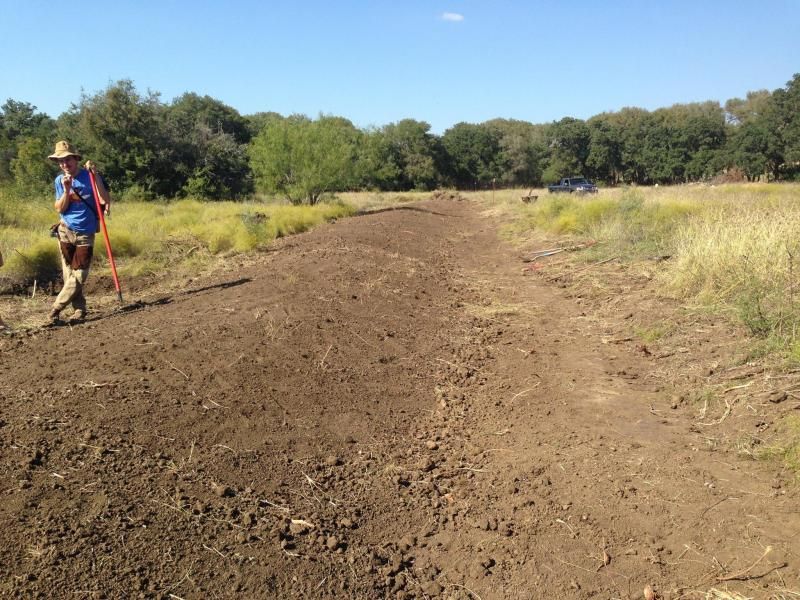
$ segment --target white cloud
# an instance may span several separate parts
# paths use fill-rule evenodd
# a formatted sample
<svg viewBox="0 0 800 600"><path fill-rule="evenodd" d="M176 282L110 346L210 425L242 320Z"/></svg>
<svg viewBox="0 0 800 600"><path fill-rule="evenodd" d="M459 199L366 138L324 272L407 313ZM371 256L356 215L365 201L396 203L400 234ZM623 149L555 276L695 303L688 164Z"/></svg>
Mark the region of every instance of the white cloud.
<svg viewBox="0 0 800 600"><path fill-rule="evenodd" d="M454 22L460 22L464 20L464 16L460 14L456 13L446 12L441 15L442 20Z"/></svg>

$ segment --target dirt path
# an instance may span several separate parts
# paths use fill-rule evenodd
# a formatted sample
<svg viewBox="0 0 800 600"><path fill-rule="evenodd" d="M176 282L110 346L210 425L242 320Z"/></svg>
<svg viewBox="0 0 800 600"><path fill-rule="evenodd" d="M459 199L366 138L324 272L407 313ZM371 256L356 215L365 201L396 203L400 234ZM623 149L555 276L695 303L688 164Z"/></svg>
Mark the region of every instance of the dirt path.
<svg viewBox="0 0 800 600"><path fill-rule="evenodd" d="M655 361L651 351L625 342L637 296L590 297L569 284L521 274L515 251L498 241L497 224L469 202L441 200L346 220L281 242L259 262L170 296L143 298L135 311L98 315L83 326L0 339L0 465L4 500L0 505L0 592L8 597L73 598L642 598L647 584L662 598L794 598L800 593L800 520L797 491L772 463L747 461L708 442L712 435L679 395L707 370L704 352L718 353L736 334L716 329L714 346ZM608 267L611 283L620 269Z"/></svg>

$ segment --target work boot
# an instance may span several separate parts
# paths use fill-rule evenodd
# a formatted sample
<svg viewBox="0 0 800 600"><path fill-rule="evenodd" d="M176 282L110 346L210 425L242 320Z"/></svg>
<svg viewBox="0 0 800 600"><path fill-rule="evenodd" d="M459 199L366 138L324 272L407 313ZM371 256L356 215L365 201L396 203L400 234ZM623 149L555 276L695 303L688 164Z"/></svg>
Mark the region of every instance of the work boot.
<svg viewBox="0 0 800 600"><path fill-rule="evenodd" d="M60 309L53 308L50 312L48 316L48 319L50 324L55 324L59 322Z"/></svg>
<svg viewBox="0 0 800 600"><path fill-rule="evenodd" d="M83 322L86 317L86 313L85 309L77 309L71 316L69 320L70 323L74 323Z"/></svg>

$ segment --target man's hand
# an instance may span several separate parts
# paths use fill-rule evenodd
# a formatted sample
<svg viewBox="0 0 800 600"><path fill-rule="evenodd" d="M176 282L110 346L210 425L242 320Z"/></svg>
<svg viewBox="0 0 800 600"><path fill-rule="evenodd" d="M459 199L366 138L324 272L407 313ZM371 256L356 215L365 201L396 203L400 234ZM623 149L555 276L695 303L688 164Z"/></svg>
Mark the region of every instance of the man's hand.
<svg viewBox="0 0 800 600"><path fill-rule="evenodd" d="M101 178L97 182L98 192L99 190L102 209L105 216L110 216L110 198ZM95 175L97 175L97 165L92 161L88 159L85 163L85 168Z"/></svg>
<svg viewBox="0 0 800 600"><path fill-rule="evenodd" d="M66 174L62 176L62 184L64 187L66 193L69 194L70 190L71 190L72 184L73 179L71 175L67 174Z"/></svg>

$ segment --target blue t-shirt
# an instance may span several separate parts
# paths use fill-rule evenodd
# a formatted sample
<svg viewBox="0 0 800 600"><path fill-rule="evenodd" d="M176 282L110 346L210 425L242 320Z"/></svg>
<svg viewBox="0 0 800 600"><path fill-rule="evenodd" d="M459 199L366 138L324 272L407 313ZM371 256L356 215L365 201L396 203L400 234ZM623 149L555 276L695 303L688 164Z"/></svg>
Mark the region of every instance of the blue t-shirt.
<svg viewBox="0 0 800 600"><path fill-rule="evenodd" d="M98 225L96 211L96 205L89 172L85 169L80 169L77 175L73 178L70 196L70 201L66 211L61 214L61 220L72 230L79 233L96 233ZM57 200L65 192L62 180L63 174L59 174L55 179L55 196Z"/></svg>

